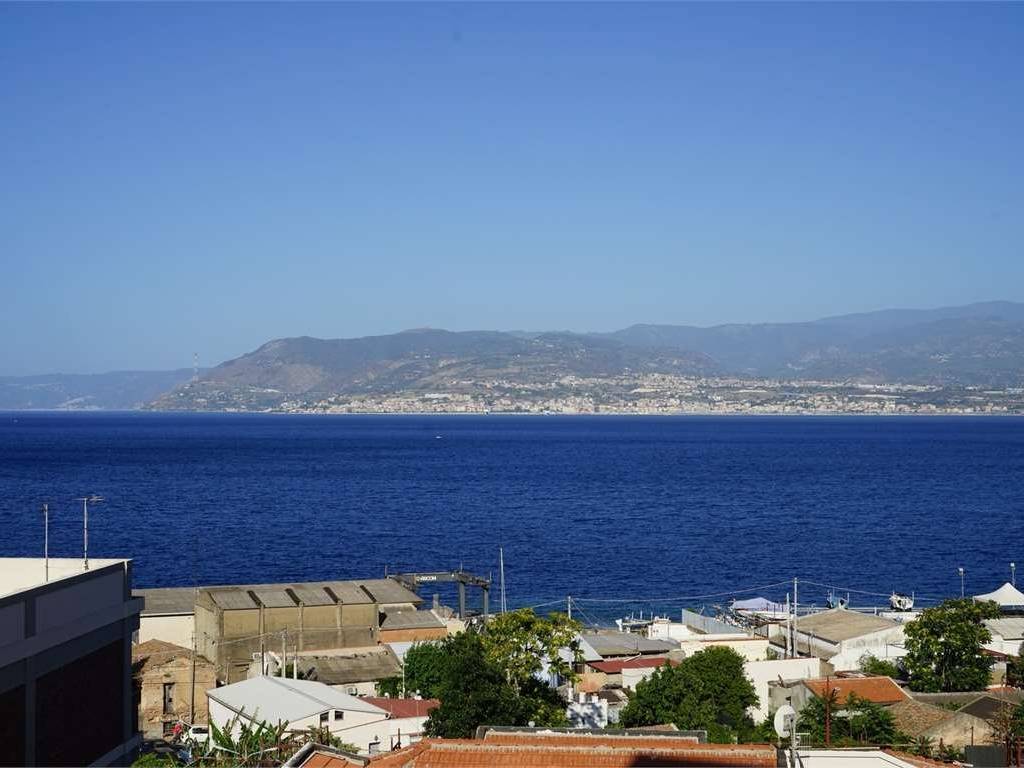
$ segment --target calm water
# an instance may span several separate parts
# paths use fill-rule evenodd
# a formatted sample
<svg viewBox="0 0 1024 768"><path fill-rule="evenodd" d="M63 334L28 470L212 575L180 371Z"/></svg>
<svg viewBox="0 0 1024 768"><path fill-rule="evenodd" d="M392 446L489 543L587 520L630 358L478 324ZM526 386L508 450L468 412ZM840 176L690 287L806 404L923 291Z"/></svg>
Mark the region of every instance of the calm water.
<svg viewBox="0 0 1024 768"><path fill-rule="evenodd" d="M1024 419L515 417L410 417L0 413L0 555L42 554L41 501L51 503L51 555L81 554L81 508L72 498L95 491L108 501L90 512L90 555L134 557L138 586L377 577L389 569L446 569L459 566L496 574L498 543L504 545L509 603L532 604L565 596L637 599L636 608L651 607L650 599L739 591L794 577L886 594L895 588L938 597L960 592L956 566L966 567L968 592L988 591L1009 578L1009 561L1024 562ZM826 590L808 585L801 588L801 599L821 603ZM587 611L620 614L627 606L593 603ZM715 604L725 597L676 601L686 605ZM784 592L778 588L760 591L775 598ZM854 595L854 604L878 599Z"/></svg>

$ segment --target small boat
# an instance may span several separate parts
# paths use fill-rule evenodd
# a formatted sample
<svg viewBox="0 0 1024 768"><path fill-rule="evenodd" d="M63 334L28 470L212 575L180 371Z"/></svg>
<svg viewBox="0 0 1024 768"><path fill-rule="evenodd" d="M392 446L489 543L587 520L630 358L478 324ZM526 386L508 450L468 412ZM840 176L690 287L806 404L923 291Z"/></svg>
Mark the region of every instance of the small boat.
<svg viewBox="0 0 1024 768"><path fill-rule="evenodd" d="M893 592L889 599L890 607L896 611L909 611L913 609L914 603L914 596L901 593Z"/></svg>

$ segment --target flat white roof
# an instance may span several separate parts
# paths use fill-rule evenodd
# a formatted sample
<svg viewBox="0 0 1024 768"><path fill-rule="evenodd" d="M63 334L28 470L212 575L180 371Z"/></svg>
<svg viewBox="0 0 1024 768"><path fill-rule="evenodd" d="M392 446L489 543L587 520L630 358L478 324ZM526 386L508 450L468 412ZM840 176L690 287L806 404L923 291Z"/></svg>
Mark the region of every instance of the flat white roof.
<svg viewBox="0 0 1024 768"><path fill-rule="evenodd" d="M85 572L83 558L49 558L49 578L46 577L46 567L44 558L0 558L0 597L10 595L52 582L77 576ZM127 559L91 559L89 561L90 571L110 565L129 562Z"/></svg>
<svg viewBox="0 0 1024 768"><path fill-rule="evenodd" d="M250 718L271 723L295 721L313 716L332 709L378 714L384 717L387 713L382 709L320 682L276 677L259 676L208 691L206 696L235 711L243 713Z"/></svg>

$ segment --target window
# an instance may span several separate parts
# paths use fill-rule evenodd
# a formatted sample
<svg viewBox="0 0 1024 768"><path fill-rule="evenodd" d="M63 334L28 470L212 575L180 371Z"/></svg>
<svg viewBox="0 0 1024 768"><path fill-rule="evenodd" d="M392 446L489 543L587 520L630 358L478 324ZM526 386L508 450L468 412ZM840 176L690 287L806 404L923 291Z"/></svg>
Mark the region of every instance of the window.
<svg viewBox="0 0 1024 768"><path fill-rule="evenodd" d="M329 712L324 712L319 715L319 722L322 727L328 724L328 720Z"/></svg>
<svg viewBox="0 0 1024 768"><path fill-rule="evenodd" d="M344 716L344 711L340 710L334 710L334 721L343 720Z"/></svg>
<svg viewBox="0 0 1024 768"><path fill-rule="evenodd" d="M174 683L163 683L163 714L174 714Z"/></svg>

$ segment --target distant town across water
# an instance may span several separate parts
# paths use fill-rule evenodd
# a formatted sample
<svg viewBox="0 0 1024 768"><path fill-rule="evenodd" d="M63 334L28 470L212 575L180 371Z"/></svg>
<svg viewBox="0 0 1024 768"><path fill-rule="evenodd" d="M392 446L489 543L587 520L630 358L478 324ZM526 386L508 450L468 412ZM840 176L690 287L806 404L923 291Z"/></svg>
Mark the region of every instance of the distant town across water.
<svg viewBox="0 0 1024 768"><path fill-rule="evenodd" d="M783 584L756 594L782 600L793 575L806 580L800 602L824 606L832 585L853 589L852 604L885 604L891 591L914 593L920 605L960 593L962 567L968 593L988 591L1009 579L1009 562L1024 561L1024 496L1024 420L1016 418L640 417L350 416L10 412L0 415L0 519L6 556L39 556L43 550L42 502L50 506L50 555L78 556L83 546L81 495L97 493L106 500L89 511L89 548L96 557L133 557L136 584L143 587L378 578L389 572L464 568L497 578L499 547L503 548L509 606L552 604L571 594L597 618L633 612L721 605L762 585Z"/></svg>

